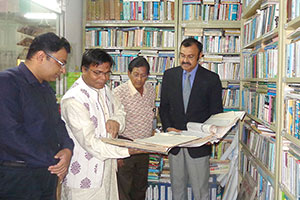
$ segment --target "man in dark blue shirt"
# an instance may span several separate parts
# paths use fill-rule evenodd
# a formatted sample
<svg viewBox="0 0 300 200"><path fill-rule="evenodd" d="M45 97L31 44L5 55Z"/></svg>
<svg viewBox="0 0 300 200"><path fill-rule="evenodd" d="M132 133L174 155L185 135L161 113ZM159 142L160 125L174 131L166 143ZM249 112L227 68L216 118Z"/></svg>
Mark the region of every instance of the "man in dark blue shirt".
<svg viewBox="0 0 300 200"><path fill-rule="evenodd" d="M61 119L58 109L54 92L47 81L54 81L59 77L61 73L65 73L65 66L68 54L70 51L70 45L65 38L61 38L53 33L46 33L35 38L30 47L25 62L14 68L0 72L0 177L0 199L11 200L20 199L37 200L55 199L55 194L57 182L57 177L62 178L66 175L72 154L74 144L68 135L64 123Z"/></svg>

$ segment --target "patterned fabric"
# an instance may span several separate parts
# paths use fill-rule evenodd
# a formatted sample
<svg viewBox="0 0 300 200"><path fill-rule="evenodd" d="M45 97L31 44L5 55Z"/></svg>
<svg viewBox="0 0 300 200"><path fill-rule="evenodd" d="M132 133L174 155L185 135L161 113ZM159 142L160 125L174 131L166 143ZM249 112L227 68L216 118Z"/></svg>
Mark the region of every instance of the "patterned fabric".
<svg viewBox="0 0 300 200"><path fill-rule="evenodd" d="M111 96L110 91L107 86L99 91L91 88L85 84L81 77L80 77L67 92L63 97L62 102L66 99L70 98L74 98L79 102L86 107L90 115L90 119L93 123L95 128L95 137L98 138L103 137L107 137L105 126L105 122L109 116L105 116L108 110L108 115L113 114L113 107L110 100ZM75 144L73 155L70 163L69 172L64 180L64 184L69 187L74 188L97 188L101 186L102 182L104 167L104 162L94 157L84 149L83 149L74 136L70 128L66 122L68 132L70 136L73 140ZM101 104L99 98L103 98L102 99L105 105Z"/></svg>
<svg viewBox="0 0 300 200"><path fill-rule="evenodd" d="M150 137L152 134L153 124L153 120L155 112L155 96L156 96L154 88L151 84L146 82L144 86L144 91L142 96L135 88L130 80L125 83L117 87L114 91L114 95L119 98L124 107L126 114L125 129L123 133L119 134L130 139L134 139Z"/></svg>

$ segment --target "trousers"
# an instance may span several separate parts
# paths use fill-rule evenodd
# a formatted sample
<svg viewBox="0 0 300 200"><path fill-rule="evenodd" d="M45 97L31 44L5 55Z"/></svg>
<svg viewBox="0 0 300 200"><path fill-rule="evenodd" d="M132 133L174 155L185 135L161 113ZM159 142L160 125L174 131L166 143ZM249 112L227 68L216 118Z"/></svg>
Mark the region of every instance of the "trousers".
<svg viewBox="0 0 300 200"><path fill-rule="evenodd" d="M47 168L32 168L20 166L10 166L0 165L0 200L55 200L56 196L57 176L49 172Z"/></svg>

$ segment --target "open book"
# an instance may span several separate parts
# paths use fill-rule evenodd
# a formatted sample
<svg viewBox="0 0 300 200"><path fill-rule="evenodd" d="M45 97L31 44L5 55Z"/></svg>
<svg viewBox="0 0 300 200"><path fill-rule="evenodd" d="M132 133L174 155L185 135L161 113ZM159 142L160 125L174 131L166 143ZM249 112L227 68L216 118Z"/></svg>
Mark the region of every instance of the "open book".
<svg viewBox="0 0 300 200"><path fill-rule="evenodd" d="M245 114L245 111L231 111L213 115L203 123L188 122L187 127L187 131L178 132L156 133L154 136L142 139L137 139L133 141L123 139L101 138L102 141L106 143L124 147L141 149L147 151L160 153L167 154L172 148L177 146L182 147L198 147L203 145L209 142L213 143L217 142L226 135L227 132L236 124L238 120L242 120Z"/></svg>

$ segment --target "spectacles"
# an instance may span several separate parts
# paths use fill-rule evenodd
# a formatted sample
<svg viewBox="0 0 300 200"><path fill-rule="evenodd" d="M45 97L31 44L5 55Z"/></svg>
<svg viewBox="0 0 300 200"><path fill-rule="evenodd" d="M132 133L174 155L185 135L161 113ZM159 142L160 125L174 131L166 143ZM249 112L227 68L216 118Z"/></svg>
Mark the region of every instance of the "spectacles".
<svg viewBox="0 0 300 200"><path fill-rule="evenodd" d="M197 56L193 55L187 55L181 54L179 55L181 59L183 59L187 58L188 60L192 60Z"/></svg>
<svg viewBox="0 0 300 200"><path fill-rule="evenodd" d="M148 76L148 74L144 74L132 73L132 76L135 78L139 78L139 77L143 78L147 78Z"/></svg>
<svg viewBox="0 0 300 200"><path fill-rule="evenodd" d="M96 70L96 71L89 69L91 71L97 76L102 76L100 75L105 76L106 76L106 77L111 75L111 71L105 72L100 71Z"/></svg>
<svg viewBox="0 0 300 200"><path fill-rule="evenodd" d="M67 64L59 60L55 57L50 54L49 55L46 51L45 53L46 55L53 59L63 68L63 67Z"/></svg>

